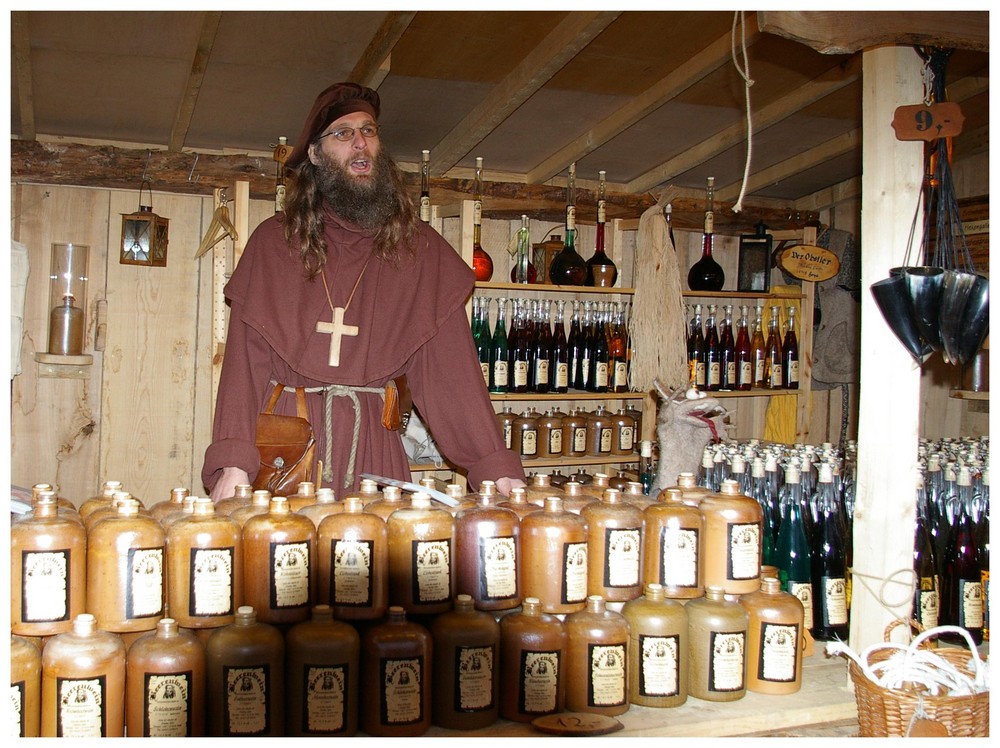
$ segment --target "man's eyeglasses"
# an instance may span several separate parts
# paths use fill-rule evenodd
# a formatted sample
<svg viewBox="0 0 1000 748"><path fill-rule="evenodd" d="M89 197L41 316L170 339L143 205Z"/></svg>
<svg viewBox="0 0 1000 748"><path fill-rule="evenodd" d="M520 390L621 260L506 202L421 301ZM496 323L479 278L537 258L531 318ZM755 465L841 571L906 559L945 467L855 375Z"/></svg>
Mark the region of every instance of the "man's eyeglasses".
<svg viewBox="0 0 1000 748"><path fill-rule="evenodd" d="M317 141L330 136L334 137L337 141L345 142L352 141L357 131L367 140L377 138L379 134L379 129L377 125L373 124L366 124L359 128L346 127L342 127L317 137Z"/></svg>

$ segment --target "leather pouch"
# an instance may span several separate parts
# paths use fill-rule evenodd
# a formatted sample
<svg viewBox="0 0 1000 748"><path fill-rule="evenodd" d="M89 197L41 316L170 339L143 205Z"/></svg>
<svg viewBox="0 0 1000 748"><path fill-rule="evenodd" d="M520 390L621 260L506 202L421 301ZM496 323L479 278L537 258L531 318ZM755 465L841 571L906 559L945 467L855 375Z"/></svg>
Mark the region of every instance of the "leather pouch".
<svg viewBox="0 0 1000 748"><path fill-rule="evenodd" d="M296 493L300 482L312 480L315 458L315 438L308 418L304 388L295 388L297 416L275 415L273 410L285 386L277 384L264 411L258 415L256 429L256 445L260 454L261 465L253 484L254 489L266 489L273 495L288 496Z"/></svg>
<svg viewBox="0 0 1000 748"><path fill-rule="evenodd" d="M392 431L405 430L412 407L412 400L405 375L401 375L386 384L384 396L384 404L381 422L386 429Z"/></svg>

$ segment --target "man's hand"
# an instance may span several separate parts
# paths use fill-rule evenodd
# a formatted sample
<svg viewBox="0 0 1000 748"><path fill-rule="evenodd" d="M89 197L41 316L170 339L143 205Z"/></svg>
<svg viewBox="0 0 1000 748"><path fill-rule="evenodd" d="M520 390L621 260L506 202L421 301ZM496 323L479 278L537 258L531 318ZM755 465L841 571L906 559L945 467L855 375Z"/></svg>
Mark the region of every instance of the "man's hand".
<svg viewBox="0 0 1000 748"><path fill-rule="evenodd" d="M497 479L496 484L497 490L505 497L509 497L511 490L516 487L525 487L526 483L520 479L505 477Z"/></svg>
<svg viewBox="0 0 1000 748"><path fill-rule="evenodd" d="M234 496L236 486L242 484L250 484L248 473L240 468L232 467L227 467L222 469L222 475L216 483L212 490L210 495L215 503L223 499Z"/></svg>

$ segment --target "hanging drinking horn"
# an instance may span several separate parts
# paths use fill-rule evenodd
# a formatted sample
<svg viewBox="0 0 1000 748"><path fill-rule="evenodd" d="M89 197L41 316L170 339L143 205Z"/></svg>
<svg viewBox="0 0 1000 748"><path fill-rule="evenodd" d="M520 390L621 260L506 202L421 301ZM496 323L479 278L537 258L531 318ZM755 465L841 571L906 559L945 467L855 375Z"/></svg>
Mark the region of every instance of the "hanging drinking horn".
<svg viewBox="0 0 1000 748"><path fill-rule="evenodd" d="M894 275L870 285L871 292L888 326L919 365L922 365L932 352L931 348L921 336L914 322L912 302L905 278L900 275Z"/></svg>
<svg viewBox="0 0 1000 748"><path fill-rule="evenodd" d="M940 322L942 291L945 271L943 267L921 266L911 266L903 269L902 275L905 280L912 301L913 319L917 329L928 345L935 351L942 349Z"/></svg>

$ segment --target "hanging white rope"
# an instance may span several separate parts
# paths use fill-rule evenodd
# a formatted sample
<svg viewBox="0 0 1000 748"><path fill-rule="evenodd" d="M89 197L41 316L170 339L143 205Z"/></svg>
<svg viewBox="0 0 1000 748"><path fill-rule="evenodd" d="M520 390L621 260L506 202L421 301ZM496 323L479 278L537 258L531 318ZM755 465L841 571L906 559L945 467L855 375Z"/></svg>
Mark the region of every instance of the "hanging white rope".
<svg viewBox="0 0 1000 748"><path fill-rule="evenodd" d="M752 153L753 125L750 96L750 88L754 83L750 76L745 33L744 11L735 11L731 37L731 49L734 65L744 81L745 92L747 127L747 149L745 165L741 189L736 202L733 207L734 213L739 213L742 209L742 201L745 195L750 170ZM739 25L740 33L742 64L737 56L736 43L737 25Z"/></svg>

